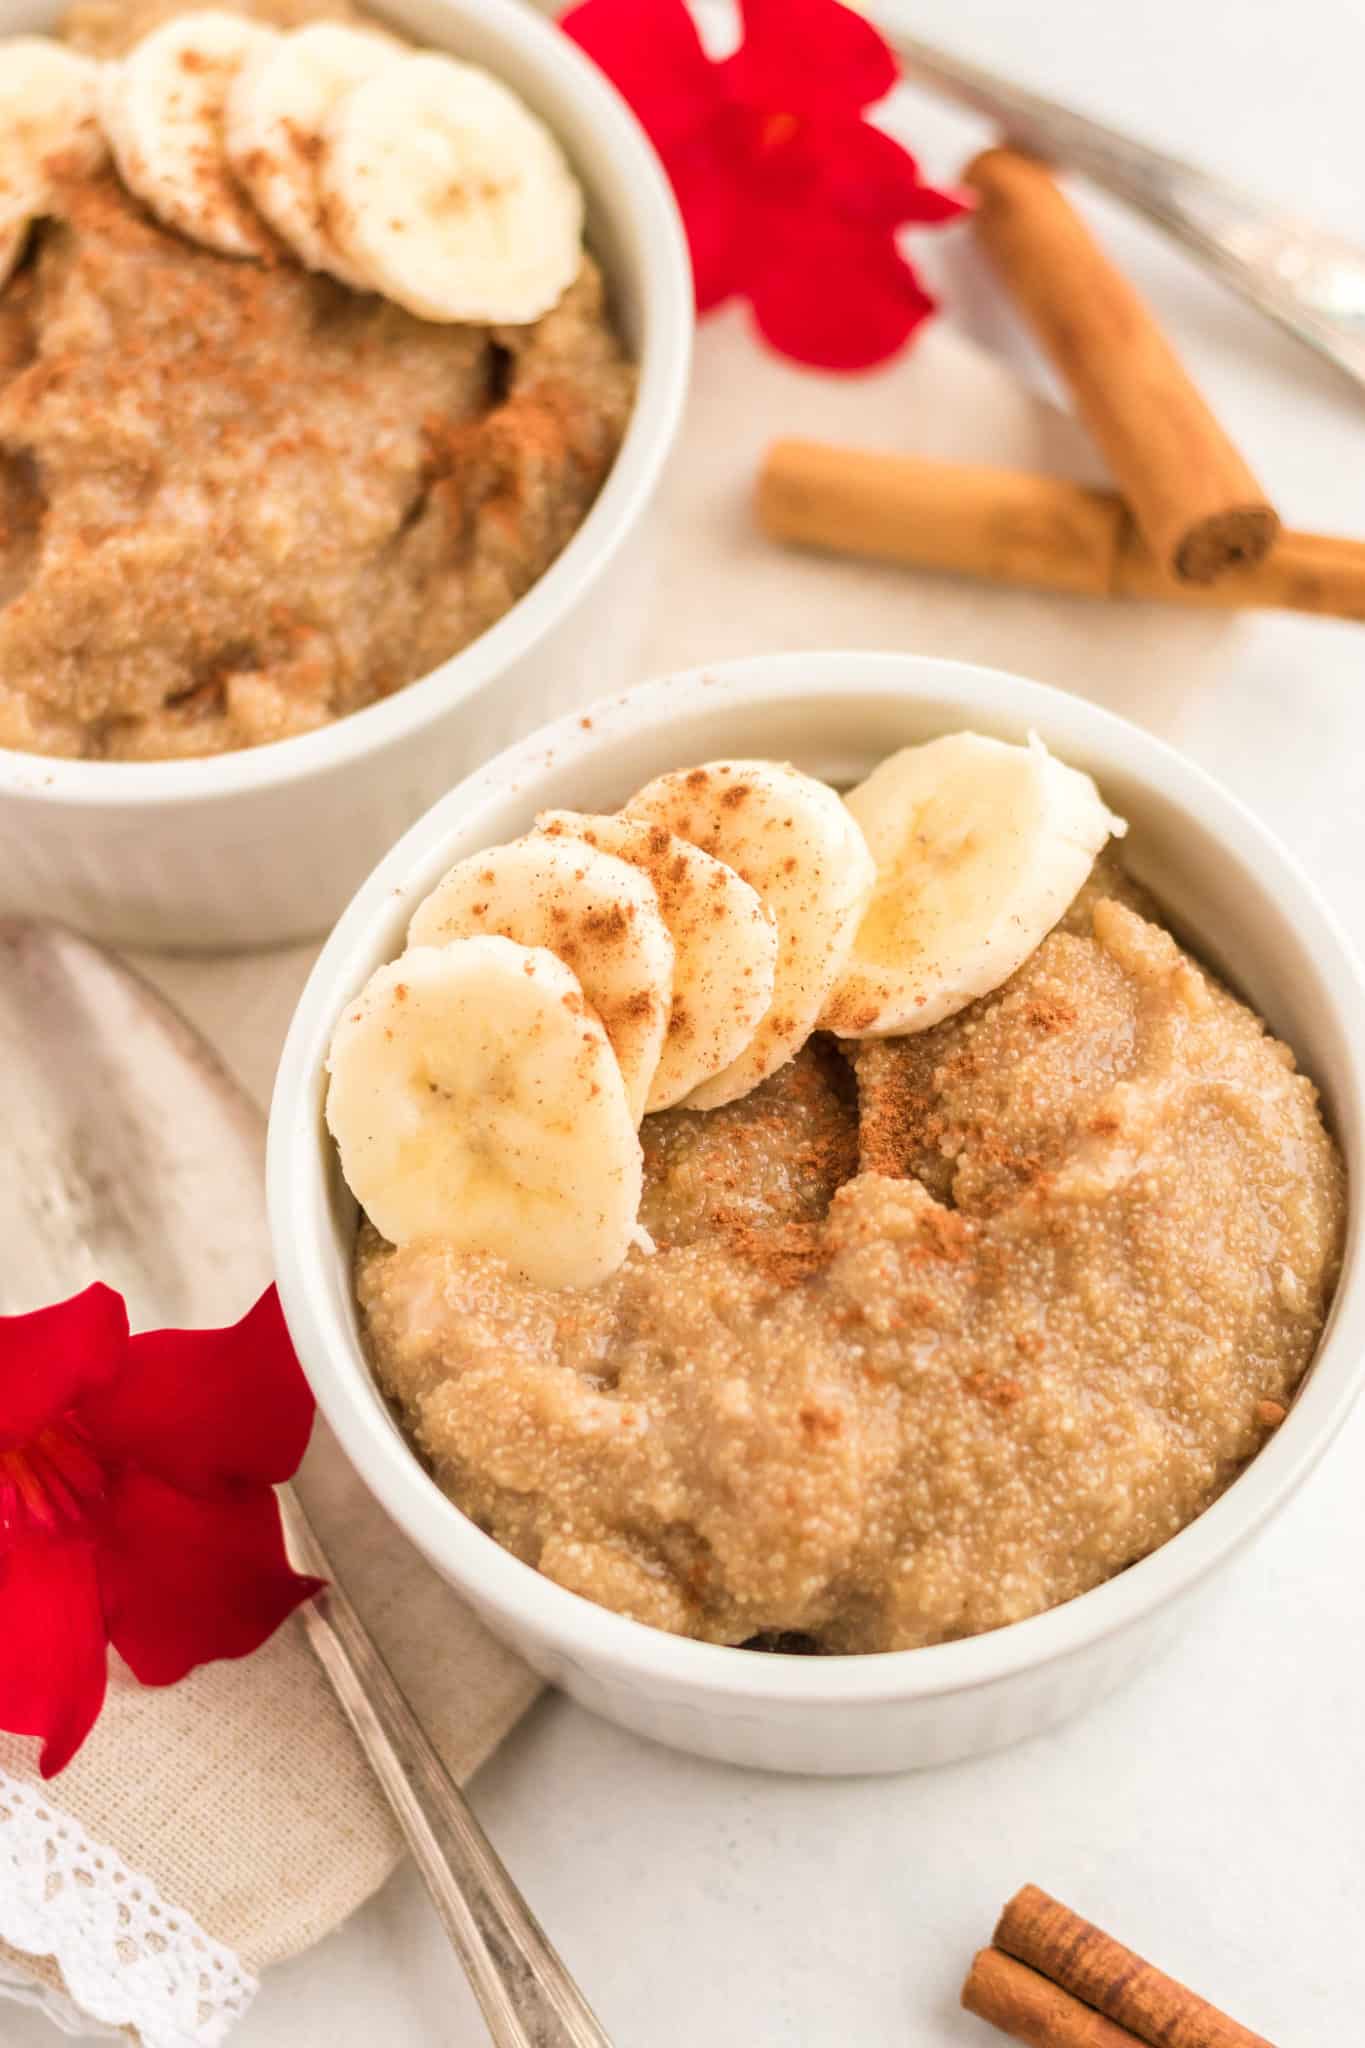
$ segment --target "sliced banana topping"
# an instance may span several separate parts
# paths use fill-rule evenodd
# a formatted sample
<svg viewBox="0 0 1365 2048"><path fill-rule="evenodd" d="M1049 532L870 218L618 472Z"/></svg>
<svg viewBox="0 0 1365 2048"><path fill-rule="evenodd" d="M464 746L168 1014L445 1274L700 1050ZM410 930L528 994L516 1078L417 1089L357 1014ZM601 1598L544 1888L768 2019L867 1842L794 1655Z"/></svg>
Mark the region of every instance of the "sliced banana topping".
<svg viewBox="0 0 1365 2048"><path fill-rule="evenodd" d="M549 836L577 838L640 869L652 883L674 946L673 996L663 1048L645 1106L649 1113L672 1107L737 1059L750 1043L772 1000L778 948L777 924L754 889L724 863L660 826L616 816L559 811L541 814L536 826Z"/></svg>
<svg viewBox="0 0 1365 2048"><path fill-rule="evenodd" d="M308 268L329 272L359 289L368 289L368 282L348 264L324 229L318 171L326 122L345 92L402 60L403 47L379 31L321 21L253 49L232 83L227 100L225 139L230 166L263 217Z"/></svg>
<svg viewBox="0 0 1365 2048"><path fill-rule="evenodd" d="M30 225L51 197L47 166L61 156L95 166L108 143L125 186L164 224L226 257L270 258L284 251L358 289L379 292L429 322L527 324L551 311L582 267L583 194L549 128L489 72L435 52L415 53L380 30L322 21L282 34L238 14L212 9L173 16L103 68L49 38L15 37L0 41L0 286L20 261Z"/></svg>
<svg viewBox="0 0 1365 2048"><path fill-rule="evenodd" d="M492 935L414 950L378 970L338 1023L331 1047L326 1113L348 1185L378 1230L395 1245L435 1236L463 1251L496 1255L515 1274L546 1287L583 1287L605 1278L623 1262L633 1238L642 1182L641 1149L616 1058L572 971L547 952Z"/></svg>
<svg viewBox="0 0 1365 2048"><path fill-rule="evenodd" d="M499 934L526 946L545 946L574 971L616 1054L634 1119L642 1118L664 1044L673 992L674 948L651 880L637 868L583 841L534 834L457 863L417 910L408 929L410 946L437 946L483 933Z"/></svg>
<svg viewBox="0 0 1365 2048"><path fill-rule="evenodd" d="M419 317L438 322L530 323L550 310L576 276L581 262L583 197L559 146L545 125L508 89L486 72L443 55L423 54L407 58L344 94L326 124L326 147L318 167L327 232L356 274Z"/></svg>
<svg viewBox="0 0 1365 2048"><path fill-rule="evenodd" d="M95 62L46 37L17 36L0 39L0 287L7 281L22 256L32 222L46 211L54 195L56 174L66 168L78 171L94 169L106 153L97 107L99 68Z"/></svg>
<svg viewBox="0 0 1365 2048"><path fill-rule="evenodd" d="M273 32L238 15L209 10L175 17L143 38L120 64L108 66L101 84L101 114L123 183L164 223L204 246L233 257L258 257L273 253L275 242L232 176L225 149L224 129L227 100L236 77L247 60L276 39Z"/></svg>
<svg viewBox="0 0 1365 2048"><path fill-rule="evenodd" d="M647 785L625 807L626 816L658 824L728 864L756 891L778 924L779 950L772 1000L746 1050L688 1097L687 1107L714 1108L744 1095L793 1056L807 1038L841 974L875 880L875 866L857 822L829 787L785 764L735 759L666 774Z"/></svg>
<svg viewBox="0 0 1365 2048"><path fill-rule="evenodd" d="M820 1018L822 1027L845 1037L880 1037L926 1030L1002 984L1030 955L1065 911L1107 839L1127 826L1109 812L1091 778L1055 759L1036 737L1024 746L961 732L892 755L845 799L876 861L876 888L855 937L851 958Z"/></svg>
<svg viewBox="0 0 1365 2048"><path fill-rule="evenodd" d="M727 759L657 777L615 815L543 812L530 835L459 862L415 912L402 958L378 971L336 1028L326 1112L347 1181L378 1229L396 1245L427 1236L505 1260L512 1271L545 1286L590 1286L651 1245L637 1225L643 1154L635 1131L642 1114L675 1106L704 1111L741 1098L787 1062L816 1028L848 1037L882 1037L925 1029L1001 985L1022 965L1073 901L1109 836L1125 832L1087 776L1055 760L1035 737L1023 746L962 732L892 755L846 798L787 764Z"/></svg>

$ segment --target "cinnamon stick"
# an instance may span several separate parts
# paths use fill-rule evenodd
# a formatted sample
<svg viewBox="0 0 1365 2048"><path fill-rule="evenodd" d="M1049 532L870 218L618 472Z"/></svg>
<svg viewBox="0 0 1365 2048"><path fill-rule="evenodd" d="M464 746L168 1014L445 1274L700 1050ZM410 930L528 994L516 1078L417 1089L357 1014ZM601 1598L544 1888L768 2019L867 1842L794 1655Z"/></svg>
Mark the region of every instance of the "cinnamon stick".
<svg viewBox="0 0 1365 2048"><path fill-rule="evenodd" d="M1365 620L1365 541L1282 528L1273 552L1257 567L1232 573L1212 586L1176 585L1133 532L1122 545L1115 565L1115 594L1220 607L1282 609L1359 621Z"/></svg>
<svg viewBox="0 0 1365 2048"><path fill-rule="evenodd" d="M1150 554L1124 501L1115 494L1036 474L933 462L792 439L772 444L757 482L756 514L764 531L781 541L1020 585L1099 597L1135 597L1226 608L1279 608L1365 621L1365 541L1286 531L1268 558L1205 586L1176 579Z"/></svg>
<svg viewBox="0 0 1365 2048"><path fill-rule="evenodd" d="M1043 164L1008 147L984 151L968 167L964 179L980 197L972 222L979 240L1075 399L1079 413L1103 452L1157 564L1179 580L1202 584L1264 559L1278 534L1279 519L1253 474L1206 404L1144 301L1099 246Z"/></svg>
<svg viewBox="0 0 1365 2048"><path fill-rule="evenodd" d="M1031 2048L1136 2048L1133 2036L1038 1973L991 1947L978 1952L961 1992L962 2007Z"/></svg>
<svg viewBox="0 0 1365 2048"><path fill-rule="evenodd" d="M1110 2021L1149 2048L1273 2048L1265 2038L1245 2028L1034 1885L1026 1886L1008 1902L993 1935L994 1946Z"/></svg>

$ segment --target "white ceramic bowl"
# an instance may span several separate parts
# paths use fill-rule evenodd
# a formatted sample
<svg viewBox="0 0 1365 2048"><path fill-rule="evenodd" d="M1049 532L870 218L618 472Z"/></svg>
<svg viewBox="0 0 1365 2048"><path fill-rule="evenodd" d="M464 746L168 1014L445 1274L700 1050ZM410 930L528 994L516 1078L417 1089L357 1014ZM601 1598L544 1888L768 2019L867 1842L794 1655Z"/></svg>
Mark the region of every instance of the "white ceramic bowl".
<svg viewBox="0 0 1365 2048"><path fill-rule="evenodd" d="M548 572L492 629L424 679L322 731L212 759L140 764L65 761L0 749L0 911L58 918L102 939L137 945L205 949L275 944L324 930L395 836L460 775L514 736L613 681L611 610L583 601L641 522L676 434L691 360L692 293L685 239L667 181L629 108L569 40L530 9L502 0L374 0L373 9L422 42L484 64L520 93L560 137L588 192L588 237L606 272L617 317L641 372L636 407L616 463L586 521ZM0 0L0 32L51 30L65 10L64 0Z"/></svg>
<svg viewBox="0 0 1365 2048"><path fill-rule="evenodd" d="M1365 988L1347 942L1288 855L1229 794L1159 741L1085 702L1005 674L924 657L833 653L762 658L651 683L594 710L590 729L566 719L490 764L443 799L382 862L341 920L305 990L283 1055L271 1118L268 1186L278 1277L289 1325L321 1406L360 1473L403 1530L500 1635L587 1706L653 1739L737 1763L823 1774L892 1770L961 1758L1043 1730L1101 1696L1141 1663L1188 1612L1193 1597L1309 1475L1360 1387L1365 1328L1358 1190L1365 1184L1359 1027ZM1245 1473L1209 1511L1150 1557L1071 1603L985 1636L907 1652L827 1659L763 1655L679 1639L602 1610L535 1573L483 1534L440 1493L405 1444L374 1386L358 1338L349 1274L356 1215L322 1124L323 1063L334 1021L375 966L398 953L412 908L454 859L523 832L541 807L611 808L655 772L721 755L780 755L831 781L854 780L895 747L965 726L1020 741L1034 728L1063 759L1091 772L1132 827L1126 850L1135 874L1157 891L1177 925L1243 989L1319 1082L1349 1163L1353 1194L1345 1265L1328 1332L1290 1416Z"/></svg>

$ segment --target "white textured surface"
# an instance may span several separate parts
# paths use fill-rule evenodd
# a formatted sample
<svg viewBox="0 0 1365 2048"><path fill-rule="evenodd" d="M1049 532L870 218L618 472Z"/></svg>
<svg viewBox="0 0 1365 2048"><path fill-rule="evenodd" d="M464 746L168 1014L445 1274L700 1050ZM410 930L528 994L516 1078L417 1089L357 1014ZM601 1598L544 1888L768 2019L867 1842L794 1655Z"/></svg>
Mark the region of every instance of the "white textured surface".
<svg viewBox="0 0 1365 2048"><path fill-rule="evenodd" d="M1365 1921L1365 1755L1358 1700L1365 1678L1365 1408L1312 1482L1169 1657L1084 1720L1006 1754L902 1780L824 1783L764 1778L654 1750L559 1700L543 1704L476 1784L479 1812L624 2048L986 2048L1000 2038L954 2009L960 1976L1008 1892L1031 1877L1082 1907L1286 2048L1351 2048L1360 2039L1360 1930ZM755 572L706 598L663 582L644 667L783 644L888 639L1016 666L1089 693L1180 743L1245 797L1306 861L1361 945L1365 943L1360 824L1365 787L1365 631L1291 619L1171 622L1152 612L1113 613L866 571L804 578L749 546L739 500L751 451L766 434L808 426L824 390L792 374L782 403L750 398L727 337L714 332L702 345L696 410L740 422L734 454L712 478L679 479L687 509ZM1365 71L1365 17L1356 0L1149 0L1141 11L1059 0L1043 11L1009 0L914 0L917 28L1361 233L1359 83ZM1293 522L1365 534L1365 408L1304 354L1134 228L1120 229L1123 248ZM406 1871L342 1935L269 1979L236 2041L244 2048L480 2048L485 2037L413 1874ZM163 976L259 1084L304 965L294 956L257 980L214 981L182 967ZM970 422L891 404L877 383L840 392L841 431L874 445L972 446ZM916 105L911 126L933 168L946 168L976 132ZM46 2048L58 2038L36 2017L5 2012L4 2048ZM976 285L958 284L957 306L988 339L1006 326Z"/></svg>

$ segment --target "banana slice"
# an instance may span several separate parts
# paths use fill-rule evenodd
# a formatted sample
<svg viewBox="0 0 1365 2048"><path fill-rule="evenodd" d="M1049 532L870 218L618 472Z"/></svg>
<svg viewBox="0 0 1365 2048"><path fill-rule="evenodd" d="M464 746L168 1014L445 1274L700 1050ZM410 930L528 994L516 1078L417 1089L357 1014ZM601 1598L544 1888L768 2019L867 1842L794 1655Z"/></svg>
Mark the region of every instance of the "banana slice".
<svg viewBox="0 0 1365 2048"><path fill-rule="evenodd" d="M548 811L537 818L537 828L549 836L576 838L634 865L650 878L674 946L673 998L663 1048L645 1106L648 1114L673 1106L738 1058L748 1046L772 1000L778 945L777 924L755 891L728 866L662 827L615 816Z"/></svg>
<svg viewBox="0 0 1365 2048"><path fill-rule="evenodd" d="M719 1073L689 1094L686 1107L708 1110L741 1097L784 1064L803 1044L842 972L875 880L875 868L859 827L833 790L789 765L736 759L663 775L643 789L624 807L625 816L655 822L726 863L754 888L777 923L779 947L772 1000L747 1048Z"/></svg>
<svg viewBox="0 0 1365 2048"><path fill-rule="evenodd" d="M440 54L407 57L344 95L329 118L319 172L327 231L357 274L418 317L437 322L530 323L552 309L581 268L583 195L551 133L509 89L483 71Z"/></svg>
<svg viewBox="0 0 1365 2048"><path fill-rule="evenodd" d="M652 884L639 870L583 842L532 834L457 863L413 915L408 934L409 946L438 946L483 933L495 933L526 946L543 946L557 955L575 973L615 1052L636 1123L642 1116L665 1039L673 991L674 948Z"/></svg>
<svg viewBox="0 0 1365 2048"><path fill-rule="evenodd" d="M101 88L101 113L123 183L163 222L199 244L231 257L260 257L274 253L275 242L233 179L225 151L224 124L228 94L245 61L275 39L274 32L239 16L214 10L176 16L143 38L120 64L108 66Z"/></svg>
<svg viewBox="0 0 1365 2048"><path fill-rule="evenodd" d="M546 1287L584 1287L604 1279L623 1262L633 1238L642 1182L641 1149L615 1056L572 971L547 951L490 935L412 951L378 970L335 1028L330 1054L326 1114L348 1185L378 1230L395 1245L436 1237L466 1252L496 1254L519 1276Z"/></svg>
<svg viewBox="0 0 1365 2048"><path fill-rule="evenodd" d="M306 267L331 273L356 288L367 289L366 281L345 260L324 229L318 170L327 118L344 93L401 59L404 47L378 31L321 21L258 46L244 62L230 88L226 108L225 140L229 163L260 213Z"/></svg>
<svg viewBox="0 0 1365 2048"><path fill-rule="evenodd" d="M106 151L97 111L98 64L52 40L35 35L0 38L0 287L8 280L23 254L31 224L52 202L55 172L65 167L78 172L96 169Z"/></svg>
<svg viewBox="0 0 1365 2048"><path fill-rule="evenodd" d="M849 1038L882 1037L925 1030L1001 985L1030 955L1066 910L1108 838L1128 828L1106 808L1092 779L1056 760L1035 735L1023 746L965 732L897 752L845 798L877 862L877 883L846 969L821 1019L822 1027Z"/></svg>

